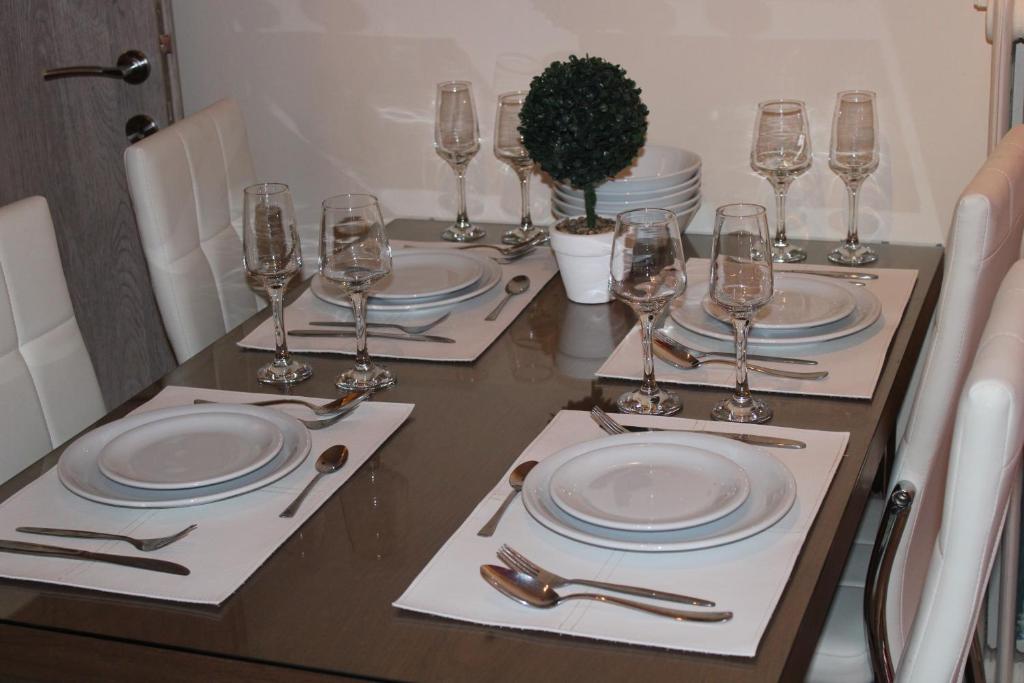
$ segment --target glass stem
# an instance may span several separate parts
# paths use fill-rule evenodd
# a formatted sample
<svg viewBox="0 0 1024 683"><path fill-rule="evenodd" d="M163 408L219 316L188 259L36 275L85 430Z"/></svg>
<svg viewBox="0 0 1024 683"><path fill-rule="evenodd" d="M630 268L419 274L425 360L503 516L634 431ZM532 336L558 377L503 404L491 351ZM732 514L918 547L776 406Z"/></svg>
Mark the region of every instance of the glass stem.
<svg viewBox="0 0 1024 683"><path fill-rule="evenodd" d="M846 240L846 245L852 248L859 247L858 226L858 211L859 183L849 183L847 187L848 191L848 232Z"/></svg>
<svg viewBox="0 0 1024 683"><path fill-rule="evenodd" d="M289 359L284 322L284 309L283 300L285 287L283 282L266 282L265 287L271 302L275 341L275 354L274 365L283 366L288 365Z"/></svg>
<svg viewBox="0 0 1024 683"><path fill-rule="evenodd" d="M457 180L457 191L458 211L456 219L456 227L462 229L468 229L471 225L468 217L466 204L465 181L465 166L455 168Z"/></svg>
<svg viewBox="0 0 1024 683"><path fill-rule="evenodd" d="M747 369L747 342L750 320L746 315L742 316L733 315L732 319L735 340L736 354L736 385L732 401L739 406L747 406L752 400L748 384Z"/></svg>
<svg viewBox="0 0 1024 683"><path fill-rule="evenodd" d="M350 297L352 304L356 337L356 352L355 365L356 369L362 372L368 371L372 365L372 361L367 351L367 328L366 324L367 310L367 296L365 292L351 292Z"/></svg>
<svg viewBox="0 0 1024 683"><path fill-rule="evenodd" d="M533 227L530 211L529 186L529 182L530 176L529 169L517 170L520 183L521 195L521 216L520 229L525 233L529 232Z"/></svg>
<svg viewBox="0 0 1024 683"><path fill-rule="evenodd" d="M788 241L786 231L786 196L788 188L785 184L780 184L775 187L776 209L776 228L774 240L774 246L779 247L784 247L788 246Z"/></svg>
<svg viewBox="0 0 1024 683"><path fill-rule="evenodd" d="M646 395L654 395L659 391L655 379L652 342L653 332L653 324L656 316L652 313L640 313L641 333L641 340L643 355L643 378L640 389L641 392Z"/></svg>

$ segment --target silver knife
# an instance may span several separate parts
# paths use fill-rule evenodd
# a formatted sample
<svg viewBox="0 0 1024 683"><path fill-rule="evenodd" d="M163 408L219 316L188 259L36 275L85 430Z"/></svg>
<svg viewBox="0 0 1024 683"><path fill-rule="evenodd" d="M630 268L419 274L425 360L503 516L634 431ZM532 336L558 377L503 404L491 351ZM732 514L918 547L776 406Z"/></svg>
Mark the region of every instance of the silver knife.
<svg viewBox="0 0 1024 683"><path fill-rule="evenodd" d="M0 540L0 551L4 552L101 562L160 572L186 576L190 574L190 570L183 565L164 560L86 551L78 549L8 540Z"/></svg>
<svg viewBox="0 0 1024 683"><path fill-rule="evenodd" d="M423 342L455 343L454 339L444 336L421 334L404 334L372 331L368 331L366 336L370 337ZM335 331L315 329L288 330L289 335L297 337L314 337L355 338L355 332L344 330Z"/></svg>
<svg viewBox="0 0 1024 683"><path fill-rule="evenodd" d="M705 434L728 438L752 445L792 449L801 449L806 448L806 443L802 441L780 437L769 437L753 434L681 429L648 428L626 425L620 425L629 432L644 432L677 431Z"/></svg>
<svg viewBox="0 0 1024 683"><path fill-rule="evenodd" d="M876 280L880 276L872 273L819 270L775 269L775 272L815 275L842 279L863 281L866 280Z"/></svg>

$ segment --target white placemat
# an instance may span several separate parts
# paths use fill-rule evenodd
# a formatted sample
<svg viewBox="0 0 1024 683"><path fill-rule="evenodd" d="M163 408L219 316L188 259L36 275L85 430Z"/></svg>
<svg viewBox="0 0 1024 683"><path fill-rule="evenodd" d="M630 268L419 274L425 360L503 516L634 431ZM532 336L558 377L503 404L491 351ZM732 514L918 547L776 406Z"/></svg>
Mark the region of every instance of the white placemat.
<svg viewBox="0 0 1024 683"><path fill-rule="evenodd" d="M431 308L400 313L369 311L370 321L414 325L435 319L450 311L450 317L426 333L456 339L455 343L413 342L372 337L368 338L368 351L375 357L461 362L471 362L480 356L515 319L557 272L557 265L550 249L545 246L512 263L502 265L502 280L488 292L452 306ZM351 309L322 301L308 290L285 309L285 324L287 329L311 328L309 322L313 320L352 320ZM355 340L347 338L316 338L288 336L289 349L294 352L355 354ZM512 297L495 322L484 319L505 295L504 286L511 278L521 274L529 276L531 283L529 291ZM241 347L265 350L274 350L274 336L272 322L269 318L238 343ZM419 247L435 249L456 246L440 242L412 242L393 240L394 250ZM478 249L478 253L490 255L498 253L490 249ZM396 330L382 330L389 333L401 333Z"/></svg>
<svg viewBox="0 0 1024 683"><path fill-rule="evenodd" d="M610 550L566 539L533 520L518 498L510 507L492 538L479 538L475 532L488 520L508 493L507 474L483 500L395 603L395 607L494 626L535 630L672 649L753 657L846 447L849 434L773 427L732 425L683 419L614 415L623 424L683 428L742 431L804 440L806 450L767 449L790 469L797 482L797 502L775 526L752 537L717 548L675 553L645 553ZM716 624L680 622L583 599L545 610L523 606L498 593L479 576L480 564L500 564L495 552L505 542L545 568L567 577L595 579L661 589L717 601L719 608L735 612L732 621ZM512 465L529 459L540 460L567 446L604 435L584 411L561 411ZM587 592L585 587L567 587L559 592Z"/></svg>
<svg viewBox="0 0 1024 683"><path fill-rule="evenodd" d="M831 374L823 380L798 380L777 378L754 372L747 373L752 391L871 399L891 343L917 279L917 270L871 268L870 272L878 274L878 280L866 281L866 287L876 295L882 304L882 311L878 320L864 330L839 339L811 344L779 345L749 345L748 353L804 358L818 361L818 366L807 366L758 362L776 369L800 371L826 370ZM735 370L727 365L706 365L696 369L681 370L655 358L655 372L658 382L725 387L734 387ZM635 326L598 370L598 376L621 379L642 379L642 359L639 326ZM685 329L667 315L663 329L667 334L693 348L734 353L734 344L708 338ZM710 267L707 259L692 259L686 263L688 271L704 271ZM787 264L785 270L843 270L815 265Z"/></svg>
<svg viewBox="0 0 1024 683"><path fill-rule="evenodd" d="M0 576L179 602L221 604L261 566L269 556L325 502L408 417L414 405L369 401L330 428L312 431L312 450L297 470L265 488L215 503L180 508L144 510L107 506L87 500L70 492L61 484L55 467L0 505L0 538L166 560L183 564L192 571L186 577L93 562L0 553ZM123 542L47 537L16 532L18 525L95 530L147 538L172 534L195 522L199 527L182 540L157 551L144 553ZM315 474L314 460L327 447L338 442L349 446L348 464L316 485L293 519L279 518L280 514ZM268 394L253 394L169 386L135 412L189 404L196 398L229 402L243 402L268 398ZM297 417L310 417L308 409L292 406L280 406Z"/></svg>

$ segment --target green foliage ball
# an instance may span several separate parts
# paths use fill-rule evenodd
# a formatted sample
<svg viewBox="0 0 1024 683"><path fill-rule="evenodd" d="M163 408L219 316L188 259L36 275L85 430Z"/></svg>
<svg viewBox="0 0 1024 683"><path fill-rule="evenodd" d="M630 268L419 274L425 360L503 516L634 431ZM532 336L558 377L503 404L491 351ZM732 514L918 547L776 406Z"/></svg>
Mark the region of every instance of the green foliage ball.
<svg viewBox="0 0 1024 683"><path fill-rule="evenodd" d="M531 158L548 174L581 190L592 186L617 174L629 165L644 144L646 138L648 109L640 99L641 90L622 68L598 57L571 55L567 61L554 61L539 75L533 78L520 115L520 133Z"/></svg>

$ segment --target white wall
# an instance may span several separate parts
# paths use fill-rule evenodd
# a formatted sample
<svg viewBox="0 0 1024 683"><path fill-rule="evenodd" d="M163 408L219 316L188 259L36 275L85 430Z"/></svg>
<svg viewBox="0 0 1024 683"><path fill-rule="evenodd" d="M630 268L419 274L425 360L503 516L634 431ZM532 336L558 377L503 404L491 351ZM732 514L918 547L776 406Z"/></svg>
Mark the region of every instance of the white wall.
<svg viewBox="0 0 1024 683"><path fill-rule="evenodd" d="M789 204L790 236L839 238L846 232L844 187L826 166L834 94L840 89L867 88L879 92L882 163L863 191L861 235L866 241L943 242L957 195L985 158L989 47L984 38L984 16L967 0L314 0L174 0L176 30L186 114L228 95L241 101L258 174L292 184L302 223L317 223L319 200L338 192L369 191L380 196L387 216L454 217L454 175L432 149L434 86L444 79L472 80L484 144L468 170L469 216L476 220L517 219L519 199L515 176L490 153L496 93L523 87L552 60L587 53L621 64L642 88L649 111L649 142L686 146L704 156L704 208L690 230L708 232L713 206L737 199L771 203L769 185L749 169L748 154L756 102L775 97L802 98L808 105L815 148L813 168L792 185ZM547 219L548 189L535 180L533 215Z"/></svg>

